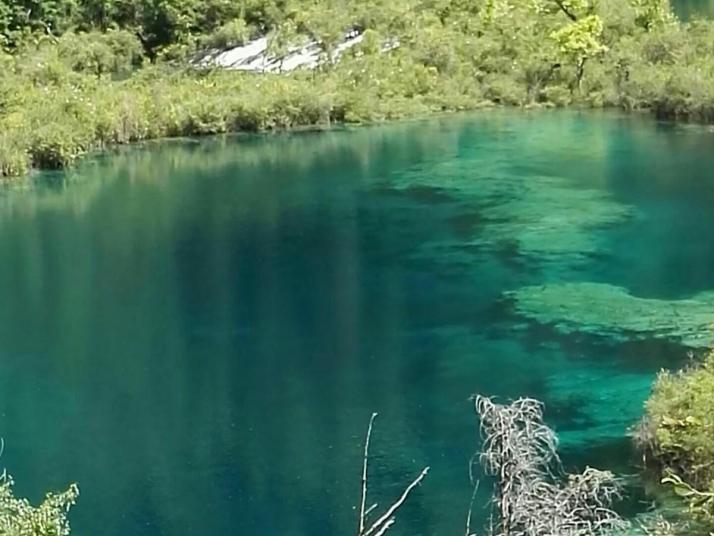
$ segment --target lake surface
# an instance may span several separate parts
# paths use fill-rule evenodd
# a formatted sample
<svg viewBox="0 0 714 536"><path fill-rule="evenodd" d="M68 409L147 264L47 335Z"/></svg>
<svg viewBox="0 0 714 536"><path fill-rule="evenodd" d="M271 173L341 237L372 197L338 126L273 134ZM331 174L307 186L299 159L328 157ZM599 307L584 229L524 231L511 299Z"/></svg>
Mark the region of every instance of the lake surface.
<svg viewBox="0 0 714 536"><path fill-rule="evenodd" d="M90 161L69 174L40 177L36 189L4 192L0 200L0 425L6 446L2 461L18 481L17 492L38 501L43 492L78 480L83 494L71 517L75 535L132 536L229 534L330 536L355 533L363 439L370 412L379 411L373 438L371 498L385 507L426 464L432 471L402 512L391 535L461 534L470 493L468 461L478 444L470 394L537 397L547 403L547 419L559 432L568 469L596 466L634 474L637 460L624 433L638 418L656 371L683 364L689 347L703 351L686 319L705 312L714 281L714 156L712 131L617 114L493 111L417 122L347 130L173 142L138 148ZM625 510L644 510L635 488ZM652 314L656 328L632 320Z"/></svg>
<svg viewBox="0 0 714 536"><path fill-rule="evenodd" d="M714 0L673 0L672 5L675 11L682 19L687 20L697 17L703 17L710 18L714 17Z"/></svg>

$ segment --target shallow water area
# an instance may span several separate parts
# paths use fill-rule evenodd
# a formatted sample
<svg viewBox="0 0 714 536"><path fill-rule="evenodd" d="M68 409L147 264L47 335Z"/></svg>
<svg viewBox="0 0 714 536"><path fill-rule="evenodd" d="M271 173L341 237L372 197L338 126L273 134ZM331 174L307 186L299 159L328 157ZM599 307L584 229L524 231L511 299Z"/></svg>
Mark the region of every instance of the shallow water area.
<svg viewBox="0 0 714 536"><path fill-rule="evenodd" d="M37 501L44 492L78 480L83 494L71 517L74 533L135 536L226 534L330 536L355 532L364 433L371 412L380 412L373 436L371 499L385 507L426 464L432 472L401 513L391 535L462 534L470 492L467 464L478 443L470 396L475 392L503 397L532 396L545 401L547 418L560 434L566 466L572 470L589 465L630 474L638 469L625 432L638 418L656 371L685 363L688 350L703 351L691 331L704 326L714 287L714 210L714 134L708 129L609 113L493 111L387 125L330 131L175 141L116 151L24 191L6 190L0 197L0 426L6 445L3 462L18 482L17 491ZM629 515L646 508L635 489L625 509ZM651 313L644 328L628 311ZM613 326L612 299L626 326ZM488 514L479 507L474 524L484 523ZM679 311L697 318L682 324Z"/></svg>

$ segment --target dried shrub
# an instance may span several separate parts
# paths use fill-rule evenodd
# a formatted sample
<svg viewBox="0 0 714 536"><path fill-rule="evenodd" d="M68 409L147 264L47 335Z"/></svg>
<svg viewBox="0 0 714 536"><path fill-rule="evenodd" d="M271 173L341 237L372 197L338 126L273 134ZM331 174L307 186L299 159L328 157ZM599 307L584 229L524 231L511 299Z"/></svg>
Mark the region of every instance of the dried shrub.
<svg viewBox="0 0 714 536"><path fill-rule="evenodd" d="M613 474L588 467L582 474L564 474L557 452L558 442L556 435L543 421L543 404L533 399L521 398L507 405L496 404L489 398L476 396L475 406L480 422L483 445L480 459L485 471L496 479L493 502L496 524L492 529L495 536L598 536L626 529L628 525L610 506L621 497L621 486Z"/></svg>

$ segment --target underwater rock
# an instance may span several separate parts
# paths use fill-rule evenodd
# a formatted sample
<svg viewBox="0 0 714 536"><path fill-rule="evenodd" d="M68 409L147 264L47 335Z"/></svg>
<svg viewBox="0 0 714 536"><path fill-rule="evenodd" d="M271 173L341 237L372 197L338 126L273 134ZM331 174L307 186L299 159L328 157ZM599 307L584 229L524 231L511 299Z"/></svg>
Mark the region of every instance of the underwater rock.
<svg viewBox="0 0 714 536"><path fill-rule="evenodd" d="M243 45L223 50L217 49L202 53L193 63L203 67L219 67L228 69L255 72L259 73L272 72L287 73L299 68L314 69L321 63L322 50L319 43L314 40L310 40L301 46L294 46L285 57L279 58L269 52L269 42L267 36L262 36ZM343 39L335 48L332 58L334 62L347 50L358 44L363 40L364 36L361 32L353 31L345 35Z"/></svg>
<svg viewBox="0 0 714 536"><path fill-rule="evenodd" d="M294 45L290 48L285 56L281 58L270 52L269 40L266 35L252 40L242 45L225 49L214 49L203 51L193 60L193 64L203 67L213 67L258 73L288 73L298 69L315 69L325 61L324 51L319 42L313 39L306 39L303 43ZM351 30L344 35L342 39L333 49L331 61L335 62L346 52L362 42L365 34L358 30ZM394 37L385 40L381 45L380 52L386 52L398 48L400 44L398 38Z"/></svg>
<svg viewBox="0 0 714 536"><path fill-rule="evenodd" d="M687 299L669 300L637 297L630 294L626 288L601 283L577 282L529 286L505 294L514 300L516 312L542 324L552 325L562 333L582 332L620 340L655 338L670 339L692 348L714 348L714 292L702 292Z"/></svg>

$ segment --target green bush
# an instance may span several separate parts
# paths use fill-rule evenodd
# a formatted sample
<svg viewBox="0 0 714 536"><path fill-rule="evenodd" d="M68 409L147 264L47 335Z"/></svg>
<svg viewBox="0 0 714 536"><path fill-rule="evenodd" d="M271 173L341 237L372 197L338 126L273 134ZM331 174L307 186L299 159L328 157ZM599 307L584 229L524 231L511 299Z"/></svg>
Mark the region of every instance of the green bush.
<svg viewBox="0 0 714 536"><path fill-rule="evenodd" d="M484 90L484 94L486 98L496 103L513 106L520 106L525 104L529 101L527 89L524 85L519 83L514 76L506 74L494 73L486 77L483 82Z"/></svg>
<svg viewBox="0 0 714 536"><path fill-rule="evenodd" d="M676 492L687 500L695 517L706 522L710 529L714 529L714 354L711 354L703 363L680 372L662 372L658 377L651 396L646 405L646 427L644 433L644 441L669 483L673 485Z"/></svg>
<svg viewBox="0 0 714 536"><path fill-rule="evenodd" d="M7 135L0 133L0 178L18 176L27 174L30 170L30 161L29 156L24 148L14 139L9 139Z"/></svg>
<svg viewBox="0 0 714 536"><path fill-rule="evenodd" d="M543 89L543 94L545 102L549 103L555 106L564 107L570 105L573 100L573 96L572 92L568 87L561 85L550 85Z"/></svg>
<svg viewBox="0 0 714 536"><path fill-rule="evenodd" d="M250 38L253 32L244 19L239 18L226 22L212 32L201 39L201 45L206 48L213 49L226 49L242 45Z"/></svg>
<svg viewBox="0 0 714 536"><path fill-rule="evenodd" d="M33 166L42 169L62 169L70 166L81 156L91 149L94 141L87 125L82 125L72 122L49 122L37 127L30 137L28 151Z"/></svg>
<svg viewBox="0 0 714 536"><path fill-rule="evenodd" d="M142 45L133 33L123 30L111 30L104 33L100 32L80 33L68 33L59 38L56 44L58 58L71 69L77 72L93 74L99 76L106 74L127 74L143 62L144 56Z"/></svg>

